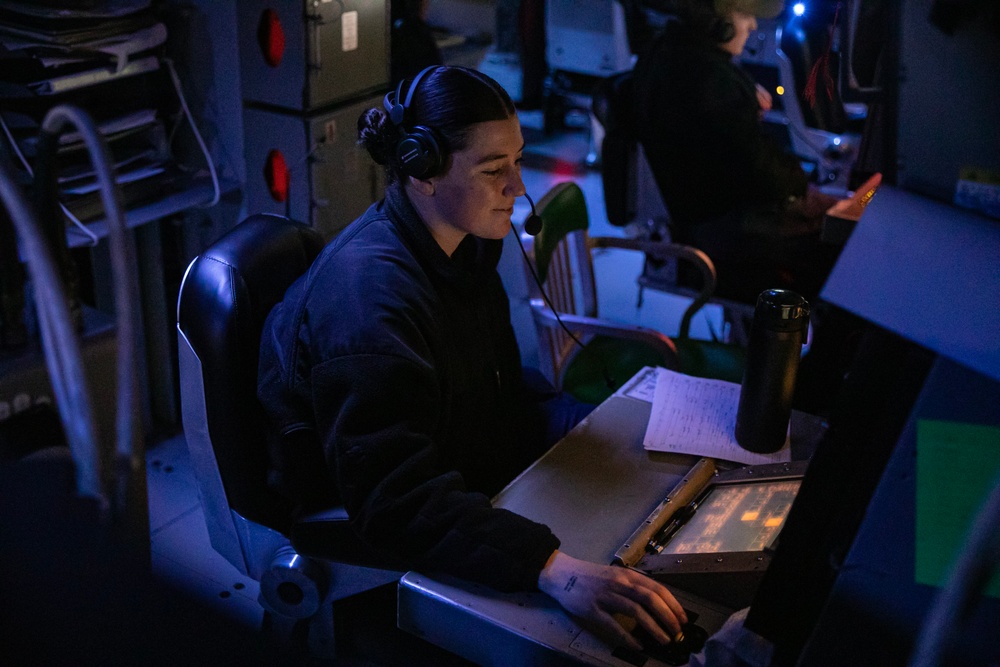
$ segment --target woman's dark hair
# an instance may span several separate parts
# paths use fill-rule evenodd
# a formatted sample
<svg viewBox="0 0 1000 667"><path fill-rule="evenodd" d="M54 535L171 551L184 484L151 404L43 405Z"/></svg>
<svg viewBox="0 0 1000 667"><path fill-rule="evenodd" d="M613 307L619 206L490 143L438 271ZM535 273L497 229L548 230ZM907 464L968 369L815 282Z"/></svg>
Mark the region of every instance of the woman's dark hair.
<svg viewBox="0 0 1000 667"><path fill-rule="evenodd" d="M516 114L516 109L508 93L492 78L473 69L453 66L441 66L422 77L406 112L402 127L395 125L383 108L372 108L364 112L358 120L358 144L365 148L376 163L387 166L390 183L399 179L401 174L396 148L406 131L418 126L429 128L433 132L441 150L444 164L448 154L465 148L473 125L480 122L504 120ZM401 98L398 103L403 104L412 81L404 83L399 92Z"/></svg>

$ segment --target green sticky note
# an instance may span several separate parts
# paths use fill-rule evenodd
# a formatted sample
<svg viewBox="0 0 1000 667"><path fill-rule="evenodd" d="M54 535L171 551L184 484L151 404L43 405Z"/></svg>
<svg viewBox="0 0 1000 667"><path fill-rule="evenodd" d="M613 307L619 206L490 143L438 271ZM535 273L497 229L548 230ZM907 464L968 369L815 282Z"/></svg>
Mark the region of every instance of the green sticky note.
<svg viewBox="0 0 1000 667"><path fill-rule="evenodd" d="M1000 471L1000 427L976 425L941 421L919 420L917 426L917 468L915 577L917 583L940 586L945 583L972 524ZM988 595L1000 598L1000 576L994 576L986 590Z"/></svg>

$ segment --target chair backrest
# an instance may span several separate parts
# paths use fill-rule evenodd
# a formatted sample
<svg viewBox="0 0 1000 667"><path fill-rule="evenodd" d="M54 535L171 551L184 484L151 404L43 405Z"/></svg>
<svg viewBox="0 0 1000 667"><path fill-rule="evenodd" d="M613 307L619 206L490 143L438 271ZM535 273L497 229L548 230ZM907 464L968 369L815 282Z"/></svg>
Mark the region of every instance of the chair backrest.
<svg viewBox="0 0 1000 667"><path fill-rule="evenodd" d="M584 193L576 183L568 181L555 185L537 202L536 211L543 221L542 230L530 241L530 261L545 291L544 296L530 273L531 267L526 265L528 290L532 302L538 303L548 296L549 305L558 313L591 317L597 317L596 281L588 243L589 216ZM562 372L576 351L578 344L562 328L539 327L539 359L542 371L559 387Z"/></svg>
<svg viewBox="0 0 1000 667"><path fill-rule="evenodd" d="M583 192L576 183L569 181L555 185L539 201L535 211L543 220L542 229L536 236L533 245L533 260L539 279L545 287L552 304L558 312L591 316L596 316L597 307L595 279L587 242L587 230L589 226L589 217ZM529 280L529 291L538 288Z"/></svg>
<svg viewBox="0 0 1000 667"><path fill-rule="evenodd" d="M235 565L243 560L240 528L234 524L233 511L248 520L278 530L287 524L290 503L267 487L268 455L264 414L256 397L259 348L263 322L274 305L282 299L287 287L306 271L325 243L317 231L278 215L260 214L244 220L191 262L183 279L178 300L177 320L183 426L198 484L213 547Z"/></svg>
<svg viewBox="0 0 1000 667"><path fill-rule="evenodd" d="M590 317L598 317L596 282L591 252L592 247L618 247L647 251L647 262L674 263L678 257L686 257L702 274L698 279L700 290L691 290L689 296L696 299L685 313L681 327L681 336L686 337L691 318L710 299L715 287L715 273L710 260L701 252L691 247L671 244L671 248L659 248L663 256L649 257L652 247L641 243L649 238L629 240L601 237L591 239L588 234L589 220L584 193L575 182L565 182L556 185L539 201L536 210L543 222L542 229L532 242L532 259L540 282L544 285L551 304L557 312ZM533 298L542 296L532 277L528 276L529 292Z"/></svg>
<svg viewBox="0 0 1000 667"><path fill-rule="evenodd" d="M593 108L595 114L604 126L605 132L602 142L602 166L601 173L606 212L610 224L621 227L636 223L645 224L648 220L669 221L669 216L658 186L639 143L634 115L633 72L627 71L605 79L595 91Z"/></svg>
<svg viewBox="0 0 1000 667"><path fill-rule="evenodd" d="M546 19L546 59L551 69L597 76L603 76L628 69L632 63L632 55L627 32L626 13L621 3L614 0L550 0L545 3ZM581 39L581 33L586 33L587 39Z"/></svg>
<svg viewBox="0 0 1000 667"><path fill-rule="evenodd" d="M605 209L609 221L612 225L624 227L635 219L635 195L631 167L637 145L636 133L631 113L633 74L630 70L601 80L595 89L593 97L592 111L605 130L601 147L602 164L601 169L602 184L605 197Z"/></svg>
<svg viewBox="0 0 1000 667"><path fill-rule="evenodd" d="M833 133L843 133L846 128L846 115L837 85L828 89L824 86L823 77L826 72L837 77L836 63L820 63L821 69L815 82L816 94L813 103L808 103L803 93L808 87L811 74L826 51L830 37L828 27L824 25L822 30L816 27L782 30L779 45L780 50L791 64L795 97L804 125Z"/></svg>

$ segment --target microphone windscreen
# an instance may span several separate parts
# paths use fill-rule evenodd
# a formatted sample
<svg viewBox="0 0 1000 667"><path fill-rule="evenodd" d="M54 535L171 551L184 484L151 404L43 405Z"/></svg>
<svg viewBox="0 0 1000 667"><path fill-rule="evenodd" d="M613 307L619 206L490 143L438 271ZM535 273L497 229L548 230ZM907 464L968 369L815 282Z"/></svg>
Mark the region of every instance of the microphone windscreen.
<svg viewBox="0 0 1000 667"><path fill-rule="evenodd" d="M523 226L524 232L531 236L535 236L542 230L542 218L533 212L525 221Z"/></svg>

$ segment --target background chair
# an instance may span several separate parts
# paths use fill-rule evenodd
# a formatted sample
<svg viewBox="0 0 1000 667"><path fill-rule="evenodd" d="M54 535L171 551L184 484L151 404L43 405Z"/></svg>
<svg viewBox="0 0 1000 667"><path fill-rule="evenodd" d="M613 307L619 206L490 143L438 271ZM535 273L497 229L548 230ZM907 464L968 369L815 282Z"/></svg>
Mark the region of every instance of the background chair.
<svg viewBox="0 0 1000 667"><path fill-rule="evenodd" d="M543 220L542 231L535 237L525 236L525 242L531 246L527 268L531 310L538 333L542 370L556 386L584 401L601 402L644 366L657 365L691 374L740 382L742 376L743 352L741 348L690 339L689 330L692 317L710 298L715 284L714 267L706 255L694 248L678 244L611 237L590 237L588 233L589 219L582 190L573 181L555 185L539 202L536 210ZM673 340L651 329L614 322L598 317L596 283L591 252L598 248L614 248L640 251L658 260L683 259L697 267L704 279L703 287L682 316L678 337ZM544 295L531 274L532 267L545 290ZM586 347L582 348L569 334L570 330Z"/></svg>
<svg viewBox="0 0 1000 667"><path fill-rule="evenodd" d="M260 582L260 602L268 613L269 623L279 631L289 631L298 622L308 627L309 650L315 655L328 656L334 654L332 601L398 579L399 572L367 568L387 566L368 553L347 522L346 512L339 507L303 520L293 520L291 503L267 486L268 448L264 413L256 398L258 353L263 321L291 283L306 271L324 244L319 232L276 215L255 215L243 221L190 263L179 291L177 321L183 427L213 548L242 573Z"/></svg>

